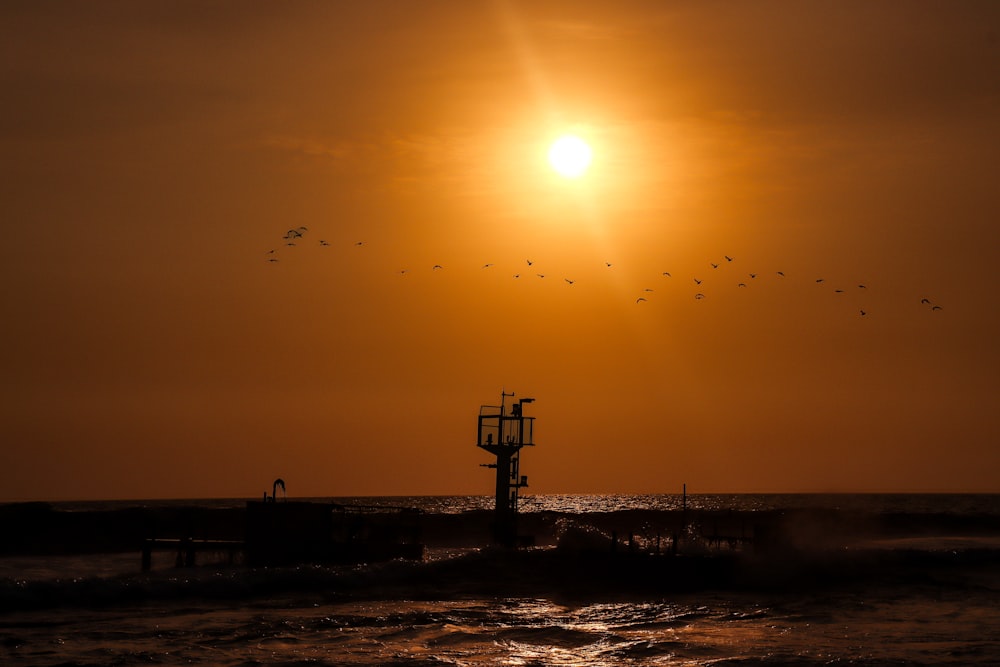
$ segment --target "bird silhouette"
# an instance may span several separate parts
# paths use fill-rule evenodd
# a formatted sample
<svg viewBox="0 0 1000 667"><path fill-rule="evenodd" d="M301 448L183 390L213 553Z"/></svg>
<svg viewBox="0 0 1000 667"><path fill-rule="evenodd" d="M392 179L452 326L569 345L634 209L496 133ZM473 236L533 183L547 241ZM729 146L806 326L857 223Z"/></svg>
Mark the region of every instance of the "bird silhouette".
<svg viewBox="0 0 1000 667"><path fill-rule="evenodd" d="M288 229L281 238L283 247L295 248L309 231L308 226L302 225L295 228ZM918 298L920 304L927 306L930 311L943 311L943 307L926 297ZM279 257L277 248L282 246L277 246L264 252L265 258L269 263L279 263ZM306 252L297 250L293 253L289 251L282 251L281 260ZM316 241L321 248L331 246L331 242L324 238ZM773 275L785 279L787 274L781 270L772 270ZM868 290L867 283L855 283L855 289ZM836 288L831 291L835 294L844 294L849 290L845 288ZM867 317L869 313L866 308L859 308L858 312L860 317ZM564 282L570 286L575 285L578 279L563 278ZM352 244L357 247L368 245L366 240L358 240ZM710 267L714 269L720 268L721 262L709 261ZM699 292L694 295L695 300L701 300L706 298L706 294ZM734 261L734 257L725 253L723 261L730 263ZM692 277L694 283L698 286L703 285L703 278ZM736 287L746 289L750 283L743 281L737 283ZM813 281L818 285L825 286L825 278L818 278ZM481 265L482 270L497 266L493 262ZM537 261L529 259L525 259L526 265L531 268ZM617 264L610 261L604 261L606 268L613 268ZM528 274L515 273L510 275L515 279L527 276ZM643 295L654 292L654 288L642 288ZM661 277L672 277L672 273L668 271L661 271ZM410 271L404 268L398 271L399 275L406 276ZM435 271L445 268L440 264L434 264L431 268ZM749 279L755 279L759 277L759 273L748 273ZM647 296L638 296L636 303L647 301ZM547 274L536 273L537 278L544 279ZM307 246L315 242L306 240ZM418 269L418 280L422 270Z"/></svg>

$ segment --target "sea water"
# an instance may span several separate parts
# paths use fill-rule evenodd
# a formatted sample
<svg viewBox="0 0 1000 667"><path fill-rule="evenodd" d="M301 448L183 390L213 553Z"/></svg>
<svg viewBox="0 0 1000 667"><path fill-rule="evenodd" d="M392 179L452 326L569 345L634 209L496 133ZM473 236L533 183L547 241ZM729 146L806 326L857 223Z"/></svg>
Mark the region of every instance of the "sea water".
<svg viewBox="0 0 1000 667"><path fill-rule="evenodd" d="M0 559L0 664L9 665L727 665L1000 665L1000 580L998 535L981 530L1000 515L1000 497L959 495L835 496L688 496L687 506L724 511L833 511L876 516L903 515L918 526L921 515L934 516L935 531L878 534L868 547L910 555L906 571L791 587L705 587L695 590L596 589L581 579L578 586L512 585L506 591L504 562L477 548L431 547L424 562L251 568L219 560L177 570L167 558L141 573L137 553L7 557ZM626 510L674 511L685 501L677 496L537 496L524 502L524 512L560 512L586 523L587 515ZM418 506L429 513L456 514L490 507L489 497L350 499L365 504ZM139 503L56 504L68 511L112 509ZM239 507L243 501L198 501L205 507ZM963 535L969 517L977 517L979 529ZM476 568L460 565L473 556L480 559ZM930 566L953 558L957 566Z"/></svg>

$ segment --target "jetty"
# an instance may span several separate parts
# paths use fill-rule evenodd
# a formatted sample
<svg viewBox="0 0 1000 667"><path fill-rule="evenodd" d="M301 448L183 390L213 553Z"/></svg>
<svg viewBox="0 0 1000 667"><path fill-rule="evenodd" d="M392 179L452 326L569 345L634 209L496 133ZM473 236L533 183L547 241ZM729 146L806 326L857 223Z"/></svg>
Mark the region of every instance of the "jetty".
<svg viewBox="0 0 1000 667"><path fill-rule="evenodd" d="M273 566L306 563L344 563L371 562L402 558L419 560L423 557L424 545L421 540L420 511L414 508L378 506L348 505L331 502L293 501L265 496L263 500L247 501L244 517L245 527L242 539L199 538L189 534L145 538L142 544L141 561L143 570L152 569L153 552L176 551L176 567L190 567L195 565L199 554L224 554L229 563L239 563L255 566Z"/></svg>

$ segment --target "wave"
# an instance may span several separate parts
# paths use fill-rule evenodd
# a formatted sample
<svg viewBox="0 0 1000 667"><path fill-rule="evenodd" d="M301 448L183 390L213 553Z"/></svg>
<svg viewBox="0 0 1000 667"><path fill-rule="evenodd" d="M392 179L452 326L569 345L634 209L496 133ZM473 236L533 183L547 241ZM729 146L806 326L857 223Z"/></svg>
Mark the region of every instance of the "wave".
<svg viewBox="0 0 1000 667"><path fill-rule="evenodd" d="M1000 495L892 494L790 495L695 495L684 501L677 495L622 496L582 495L529 496L522 505L519 530L533 538L536 545L554 545L558 539L566 540L567 525L574 524L598 541L612 538L665 542L684 529L694 526L705 538L754 538L758 529L770 530L770 535L802 547L823 545L833 540L919 537L924 536L1000 536ZM183 538L236 541L245 539L248 501L231 500L113 501L81 503L0 503L0 521L6 537L0 543L0 555L101 553L135 551L146 538ZM443 496L439 497L384 497L314 500L318 504L378 508L411 507L420 512L424 538L428 546L485 546L491 539L492 512L485 496Z"/></svg>
<svg viewBox="0 0 1000 667"><path fill-rule="evenodd" d="M955 590L1000 590L997 574L1000 557L999 549L975 549L948 552L876 549L758 556L751 554L661 555L575 551L569 552L555 547L520 550L482 549L444 560L415 562L402 560L350 566L307 565L271 568L205 566L138 574L31 581L12 579L0 580L0 612L75 606L95 607L208 600L238 601L242 604L278 598L301 600L466 599L471 597L520 598L544 596L556 599L653 599L667 594L700 591L817 591L855 584L883 586L946 585ZM434 613L412 614L393 623L404 626L448 623L450 619ZM691 618L662 618L650 622L664 628Z"/></svg>
<svg viewBox="0 0 1000 667"><path fill-rule="evenodd" d="M531 536L534 548L511 550L491 548L493 513L485 509L418 515L427 555L420 561L269 567L198 561L198 567L172 568L172 553L150 572L138 572L141 541L152 534L241 540L246 523L246 508L169 506L67 511L36 503L0 506L5 535L0 553L0 611L73 606L106 606L208 599L248 602L275 596L332 599L436 598L458 600L477 595L498 597L548 595L564 599L626 596L638 601L666 593L705 590L808 590L861 582L908 586L948 584L959 589L1000 589L995 573L1000 562L1000 512L980 511L988 504L980 498L974 512L945 511L957 501L940 499L934 512L929 499L910 500L921 511L901 512L868 509L820 507L791 509L621 509L589 512L533 511L518 517L518 533ZM674 619L656 619L668 627Z"/></svg>

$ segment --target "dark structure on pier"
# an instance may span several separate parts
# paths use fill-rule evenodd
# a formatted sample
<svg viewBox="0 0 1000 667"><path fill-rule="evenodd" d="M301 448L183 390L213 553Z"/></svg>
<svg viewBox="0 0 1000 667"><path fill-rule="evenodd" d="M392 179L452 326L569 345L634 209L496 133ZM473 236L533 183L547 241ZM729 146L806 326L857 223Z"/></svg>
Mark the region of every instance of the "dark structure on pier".
<svg viewBox="0 0 1000 667"><path fill-rule="evenodd" d="M211 538L204 536L213 529L194 530L193 516L185 523L161 526L158 536L145 538L142 543L142 566L145 571L151 569L153 551L177 550L177 567L194 565L198 553L226 553L231 564L240 553L240 561L251 566L278 566L305 563L319 564L376 562L400 558L421 560L425 549L421 537L420 510L408 507L344 504L332 502L287 501L284 480L275 479L271 496L264 494L263 499L248 501L240 516L243 530L214 526L216 536ZM202 518L209 518L212 510L200 510ZM284 492L280 499L276 496L279 488Z"/></svg>
<svg viewBox="0 0 1000 667"><path fill-rule="evenodd" d="M246 511L245 557L249 565L284 565L296 563L331 563L383 561L397 558L422 559L424 547L420 539L419 510L402 507L348 505L302 501L275 502L271 501L248 501Z"/></svg>
<svg viewBox="0 0 1000 667"><path fill-rule="evenodd" d="M507 412L506 399L516 394L502 392L500 406L483 405L479 408L477 446L495 456L497 462L482 465L496 470L495 497L495 514L493 526L494 539L499 545L512 546L527 541L517 535L517 521L519 490L528 486L528 476L520 474L519 453L524 446L533 446L533 417L526 417L523 413L524 405L532 403L534 398L523 398L513 404Z"/></svg>

